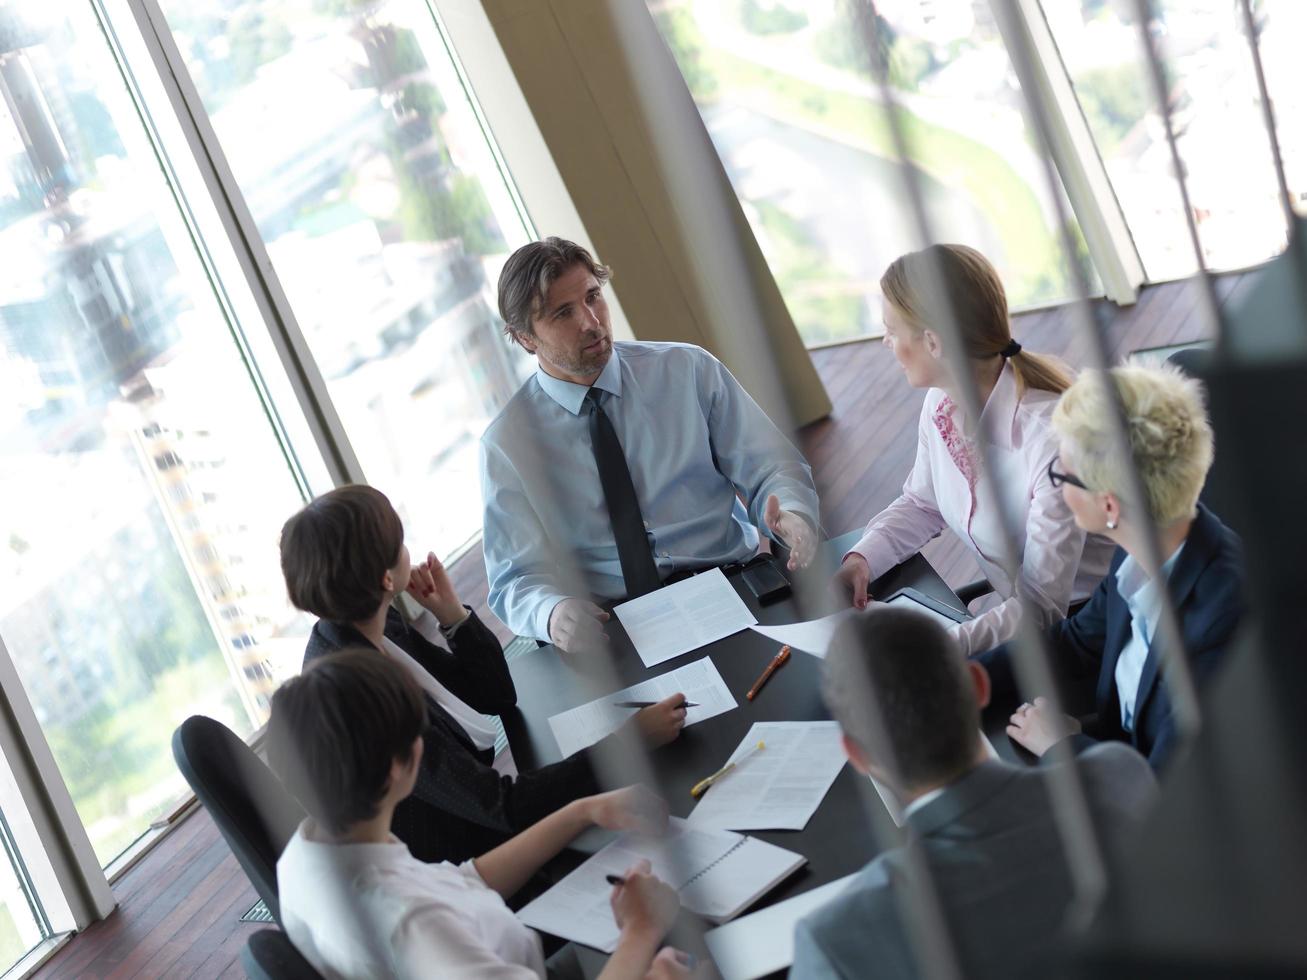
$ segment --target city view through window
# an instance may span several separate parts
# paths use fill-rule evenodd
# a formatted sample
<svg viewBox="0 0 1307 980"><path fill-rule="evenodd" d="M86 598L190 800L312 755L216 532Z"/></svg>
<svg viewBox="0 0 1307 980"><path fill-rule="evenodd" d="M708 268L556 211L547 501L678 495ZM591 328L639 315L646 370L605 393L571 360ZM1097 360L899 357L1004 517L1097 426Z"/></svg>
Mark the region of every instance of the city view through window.
<svg viewBox="0 0 1307 980"><path fill-rule="evenodd" d="M492 288L504 259L529 237L425 3L408 0L363 4L349 0L263 1L215 5L205 0L164 0L166 15L292 306L368 481L389 494L403 518L412 552L447 557L481 530L477 445L482 431L533 365L502 336Z"/></svg>
<svg viewBox="0 0 1307 980"><path fill-rule="evenodd" d="M169 753L172 730L189 714L204 713L247 737L265 720L268 694L300 665L308 619L287 606L276 551L278 529L303 498L257 392L89 5L58 0L39 9L4 13L0 72L0 251L6 264L0 306L0 629L99 858L106 864L169 811L186 789ZM490 290L503 260L528 235L426 6L415 2L369 5L323 0L319 3L166 4L164 9L368 480L387 491L404 516L413 551L450 555L480 531L476 440L530 366L502 337ZM0 910L0 954L11 945Z"/></svg>
<svg viewBox="0 0 1307 980"><path fill-rule="evenodd" d="M906 198L882 93L872 77L860 36L841 0L650 0L651 9L681 69L804 341L812 344L881 332L879 276L896 256L914 247L919 237ZM986 0L923 3L918 0L878 0L876 7L895 96L936 239L971 244L986 253L1003 275L1012 306L1033 306L1067 299L1070 293L1044 173L1024 125L1019 86Z"/></svg>
<svg viewBox="0 0 1307 980"><path fill-rule="evenodd" d="M192 713L206 713L248 737L263 721L279 643L301 648L306 624L287 606L276 560L276 534L285 515L301 501L299 490L201 267L89 4L54 0L3 14L0 57L0 258L0 490L0 630L98 856L106 864L173 807L186 788L170 756L174 727Z"/></svg>
<svg viewBox="0 0 1307 980"><path fill-rule="evenodd" d="M1150 28L1168 70L1174 124L1206 263L1213 269L1241 268L1266 260L1285 248L1285 225L1240 5L1229 0L1167 0L1156 5L1160 15ZM1095 0L1044 0L1043 8L1150 279L1162 280L1191 275L1197 266L1185 222L1170 151L1153 93L1133 4ZM1307 5L1297 0L1262 0L1254 5L1263 30L1260 46L1291 191L1295 191L1300 211L1307 185L1307 73L1299 44L1307 28Z"/></svg>

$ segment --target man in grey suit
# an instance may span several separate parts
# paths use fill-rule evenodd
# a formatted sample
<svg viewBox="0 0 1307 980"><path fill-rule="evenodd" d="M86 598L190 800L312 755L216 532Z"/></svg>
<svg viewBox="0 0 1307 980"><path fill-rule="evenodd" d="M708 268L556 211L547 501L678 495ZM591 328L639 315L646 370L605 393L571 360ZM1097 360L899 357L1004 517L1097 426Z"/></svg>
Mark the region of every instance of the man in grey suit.
<svg viewBox="0 0 1307 980"><path fill-rule="evenodd" d="M1050 796L1051 766L1032 768L1000 762L988 754L979 726L981 709L988 699L989 681L983 667L964 658L945 630L925 617L907 610L880 608L844 624L825 663L825 697L843 732L844 747L854 767L890 786L904 805L905 830L916 837L933 885L933 898L950 933L959 973L968 979L1030 976L1058 946L1073 887ZM914 940L907 894L915 881L905 848L893 849L876 857L835 900L803 919L797 925L792 980L839 978L912 978L925 974ZM1064 764L1078 765L1094 820L1109 851L1139 823L1157 789L1148 763L1130 747L1108 742Z"/></svg>

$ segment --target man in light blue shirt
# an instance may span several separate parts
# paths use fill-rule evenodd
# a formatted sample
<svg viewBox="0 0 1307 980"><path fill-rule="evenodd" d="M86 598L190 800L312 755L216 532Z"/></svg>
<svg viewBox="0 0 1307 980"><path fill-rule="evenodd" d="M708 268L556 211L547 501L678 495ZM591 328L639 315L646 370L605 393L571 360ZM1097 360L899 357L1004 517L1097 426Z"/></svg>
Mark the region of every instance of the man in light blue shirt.
<svg viewBox="0 0 1307 980"><path fill-rule="evenodd" d="M817 546L818 501L806 461L717 359L699 347L675 343L613 342L608 308L602 290L610 272L579 246L555 237L520 248L508 261L500 278L499 305L510 337L538 358L537 370L488 427L482 439L481 472L484 507L484 547L491 609L516 633L552 641L565 651L586 647L598 640L608 615L590 599L617 600L639 590L627 587L624 569L630 569L630 546L619 556L619 526L636 514L636 550L656 583L676 573L746 560L758 550L757 524L791 548L791 565L807 564ZM615 501L614 483L600 469L595 414L615 437L617 481L635 500Z"/></svg>

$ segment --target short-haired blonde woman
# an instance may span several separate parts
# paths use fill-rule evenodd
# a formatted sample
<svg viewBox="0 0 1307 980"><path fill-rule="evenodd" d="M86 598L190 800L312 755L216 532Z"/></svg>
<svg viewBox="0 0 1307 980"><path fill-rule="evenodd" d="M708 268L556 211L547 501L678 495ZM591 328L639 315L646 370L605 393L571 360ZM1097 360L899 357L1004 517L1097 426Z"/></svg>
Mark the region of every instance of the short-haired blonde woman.
<svg viewBox="0 0 1307 980"><path fill-rule="evenodd" d="M962 245L937 245L895 259L883 276L885 338L911 386L929 389L919 418L917 457L900 496L870 522L863 537L845 557L835 581L858 609L866 605L868 583L908 557L947 528L968 546L1002 602L953 630L966 653L985 651L1015 635L1023 594L1041 613L1042 624L1052 623L1089 598L1108 568L1111 544L1080 529L1047 473L1058 447L1049 421L1058 397L1071 382L1067 372L1055 359L1025 351L1011 336L1005 292L997 272L979 251ZM957 318L968 363L983 406L982 420L967 418L960 395L960 382L946 353L945 321L951 314ZM1022 525L1020 567L1015 580L1004 571L1004 535L995 490ZM996 469L986 480L976 439L984 432L991 438L986 455Z"/></svg>
<svg viewBox="0 0 1307 980"><path fill-rule="evenodd" d="M1149 368L1132 363L1109 372L1125 410L1133 463L1141 477L1149 513L1159 533L1161 568L1149 567L1146 545L1147 517L1127 505L1128 462L1114 451L1108 427L1112 409L1102 374L1086 374L1065 392L1052 419L1060 440L1060 456L1049 472L1082 529L1108 537L1118 545L1110 573L1081 612L1049 630L1052 662L1064 695L1072 704L1096 703L1096 720L1085 732L1073 718L1054 714L1042 697L1016 708L1007 732L1038 756L1067 737L1076 752L1102 739L1129 741L1158 769L1174 748L1175 731L1168 692L1159 677L1158 653L1153 644L1160 615L1160 581L1166 582L1176 611L1186 656L1200 685L1219 667L1242 613L1242 560L1238 538L1198 501L1213 455L1213 441L1199 384L1171 367ZM994 683L993 706L1010 711L1017 699L1008 649L1003 646L980 656Z"/></svg>

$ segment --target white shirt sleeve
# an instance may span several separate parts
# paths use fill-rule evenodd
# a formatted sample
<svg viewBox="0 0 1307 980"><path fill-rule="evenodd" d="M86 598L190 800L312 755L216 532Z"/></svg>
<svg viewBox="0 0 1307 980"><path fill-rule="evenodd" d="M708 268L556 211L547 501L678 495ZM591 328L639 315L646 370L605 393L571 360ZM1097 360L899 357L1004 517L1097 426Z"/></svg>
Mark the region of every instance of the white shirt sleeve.
<svg viewBox="0 0 1307 980"><path fill-rule="evenodd" d="M402 978L442 977L452 980L544 980L544 968L535 936L505 908L495 909L503 915L479 916L477 920L485 935L478 935L465 927L462 919L437 903L425 903L417 906L400 920L391 934L391 946L396 975ZM457 872L486 888L472 860L458 865ZM505 961L502 951L515 949L527 955L534 965Z"/></svg>
<svg viewBox="0 0 1307 980"><path fill-rule="evenodd" d="M1053 487L1046 474L1050 454L1036 460L1038 476L1035 481L1025 527L1024 549L1017 584L1017 594L956 628L956 638L967 655L981 653L1015 637L1022 610L1022 595L1039 614L1039 626L1044 627L1066 616L1086 540L1086 533L1078 527L1059 489Z"/></svg>
<svg viewBox="0 0 1307 980"><path fill-rule="evenodd" d="M419 980L437 976L451 980L541 980L541 975L528 966L505 962L492 950L483 945L476 936L460 927L459 923L438 907L428 906L413 912L402 919L392 934L391 945L397 977Z"/></svg>
<svg viewBox="0 0 1307 980"><path fill-rule="evenodd" d="M917 552L948 526L938 506L932 474L930 438L933 431L928 397L919 416L917 453L913 466L899 497L872 519L862 537L849 552L862 555L868 564L872 581Z"/></svg>

